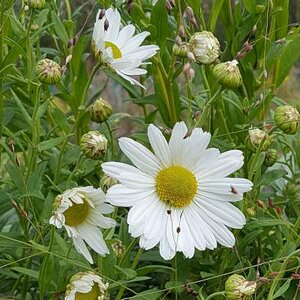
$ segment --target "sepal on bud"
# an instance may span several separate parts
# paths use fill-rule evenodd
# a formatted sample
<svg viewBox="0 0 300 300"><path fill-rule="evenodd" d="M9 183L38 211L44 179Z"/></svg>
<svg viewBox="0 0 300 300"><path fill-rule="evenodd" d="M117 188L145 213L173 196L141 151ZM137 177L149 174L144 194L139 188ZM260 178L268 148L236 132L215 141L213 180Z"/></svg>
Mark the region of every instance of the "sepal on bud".
<svg viewBox="0 0 300 300"><path fill-rule="evenodd" d="M227 280L225 284L225 290L226 296L228 300L242 300L246 299L246 297L251 295L255 293L256 287L256 282L252 281L247 281L243 276L236 274L232 274Z"/></svg>
<svg viewBox="0 0 300 300"><path fill-rule="evenodd" d="M36 71L37 77L39 81L45 84L55 84L59 82L61 78L61 66L54 61L49 59L43 59L38 62L38 63L36 67Z"/></svg>
<svg viewBox="0 0 300 300"><path fill-rule="evenodd" d="M100 187L105 194L108 190L110 188L118 183L118 180L114 178L107 175L103 175L100 181Z"/></svg>
<svg viewBox="0 0 300 300"><path fill-rule="evenodd" d="M227 87L232 88L236 88L242 85L242 77L239 69L237 60L232 60L234 61L231 61L220 63L214 66L212 72L215 77L219 83Z"/></svg>
<svg viewBox="0 0 300 300"><path fill-rule="evenodd" d="M88 110L92 121L99 123L102 123L108 120L108 119L112 114L112 106L105 100L101 98L100 98L94 102L89 108Z"/></svg>
<svg viewBox="0 0 300 300"><path fill-rule="evenodd" d="M89 132L85 134L81 137L80 146L82 151L85 155L87 157L96 160L102 159L105 155L107 151L108 146L108 142L105 136L99 132L97 131L89 131Z"/></svg>
<svg viewBox="0 0 300 300"><path fill-rule="evenodd" d="M298 130L300 122L300 115L297 109L292 106L288 105L284 105L277 108L275 112L275 116L274 117L275 123L284 133L289 134L295 134Z"/></svg>
<svg viewBox="0 0 300 300"><path fill-rule="evenodd" d="M269 167L273 165L274 165L277 160L278 156L278 151L275 149L268 149L265 154L265 158L264 163L265 166Z"/></svg>

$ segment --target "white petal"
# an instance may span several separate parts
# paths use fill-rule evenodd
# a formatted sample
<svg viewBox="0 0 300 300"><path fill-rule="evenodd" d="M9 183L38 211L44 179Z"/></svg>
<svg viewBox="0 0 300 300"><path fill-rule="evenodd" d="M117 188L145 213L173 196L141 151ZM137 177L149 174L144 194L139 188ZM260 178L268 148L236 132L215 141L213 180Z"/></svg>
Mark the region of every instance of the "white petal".
<svg viewBox="0 0 300 300"><path fill-rule="evenodd" d="M132 189L142 190L151 189L155 192L155 187L156 183L155 179L151 176L144 174L137 174L129 172L123 172L119 178L120 183L124 185L126 187Z"/></svg>
<svg viewBox="0 0 300 300"><path fill-rule="evenodd" d="M110 8L106 10L105 15L109 23L107 24L109 24L108 28L106 32L106 40L116 43L117 40L119 35L119 31L121 23L121 18L119 12L115 9Z"/></svg>
<svg viewBox="0 0 300 300"><path fill-rule="evenodd" d="M170 150L172 157L172 161L174 165L181 164L182 160L183 152L184 152L183 148L186 142L184 139L187 133L187 128L184 122L178 122L180 123L176 123L172 131L172 134L169 143Z"/></svg>
<svg viewBox="0 0 300 300"><path fill-rule="evenodd" d="M205 213L212 219L227 226L234 228L242 228L246 222L245 217L241 211L230 203L217 201L210 201L206 199L200 199L196 197L195 201L202 211Z"/></svg>
<svg viewBox="0 0 300 300"><path fill-rule="evenodd" d="M111 204L119 206L129 207L133 205L137 202L147 197L154 192L151 190L139 191L135 191L137 190L127 188L121 184L117 184L117 185L112 186L108 191L106 195L107 199Z"/></svg>
<svg viewBox="0 0 300 300"><path fill-rule="evenodd" d="M92 257L85 244L82 238L78 237L77 238L73 238L73 242L75 247L77 251L83 255L92 265L93 261Z"/></svg>
<svg viewBox="0 0 300 300"><path fill-rule="evenodd" d="M159 129L155 126L151 124L148 127L148 137L152 148L155 154L160 161L161 164L166 167L171 165L171 163L172 163L170 150L167 142L165 138Z"/></svg>
<svg viewBox="0 0 300 300"><path fill-rule="evenodd" d="M116 44L119 48L121 51L122 49L122 48L134 34L135 30L135 28L132 24L126 26L119 32L119 36L117 41Z"/></svg>
<svg viewBox="0 0 300 300"><path fill-rule="evenodd" d="M141 45L141 44L145 39L146 37L150 35L150 33L145 31L145 32L140 33L129 39L125 46L122 49L122 51L124 54L129 53L135 50L135 48L136 48Z"/></svg>
<svg viewBox="0 0 300 300"><path fill-rule="evenodd" d="M208 215L202 214L202 216L205 221L215 236L218 242L222 245L226 247L233 247L235 243L235 238L234 236L224 225L217 222L207 216Z"/></svg>
<svg viewBox="0 0 300 300"><path fill-rule="evenodd" d="M108 217L103 216L102 214L98 213L95 211L92 211L88 217L87 221L91 224L97 226L101 228L108 229L115 226L116 224L115 220L112 219Z"/></svg>
<svg viewBox="0 0 300 300"><path fill-rule="evenodd" d="M226 177L228 178L208 178L207 180L203 179L199 185L198 191L199 189L200 193L202 191L220 194L230 194L234 193L238 194L242 194L251 190L253 185L252 182L246 179L242 178L230 178Z"/></svg>
<svg viewBox="0 0 300 300"><path fill-rule="evenodd" d="M120 138L119 141L120 148L133 163L134 165L140 169L145 173L151 175L156 175L156 174L160 168L160 165L157 159L152 152L151 152L144 146L139 143L138 143L131 139L127 138Z"/></svg>
<svg viewBox="0 0 300 300"><path fill-rule="evenodd" d="M142 84L133 78L130 78L132 77L126 75L120 71L116 70L117 74L123 78L131 83L131 84L140 86L141 88L146 89Z"/></svg>
<svg viewBox="0 0 300 300"><path fill-rule="evenodd" d="M83 223L76 227L80 235L87 243L93 250L99 254L104 255L109 253L109 251L103 239L101 231L95 226L91 225L87 223Z"/></svg>
<svg viewBox="0 0 300 300"><path fill-rule="evenodd" d="M143 174L140 170L135 167L124 163L116 162L106 162L101 165L102 167L103 172L109 176L119 179L120 176L122 172L129 172L139 174Z"/></svg>

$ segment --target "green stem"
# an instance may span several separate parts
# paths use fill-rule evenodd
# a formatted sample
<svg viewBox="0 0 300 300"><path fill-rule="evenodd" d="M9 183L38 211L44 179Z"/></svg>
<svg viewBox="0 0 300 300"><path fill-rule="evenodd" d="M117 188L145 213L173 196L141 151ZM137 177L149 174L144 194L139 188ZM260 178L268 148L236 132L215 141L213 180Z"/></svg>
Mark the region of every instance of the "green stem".
<svg viewBox="0 0 300 300"><path fill-rule="evenodd" d="M225 291L219 291L221 292L216 292L208 296L205 300L213 299L218 296L224 296L225 298Z"/></svg>
<svg viewBox="0 0 300 300"><path fill-rule="evenodd" d="M275 298L273 296L275 291L275 290L279 282L284 275L285 273L284 269L285 270L289 261L292 257L300 254L300 250L298 249L292 253L285 259L283 264L282 265L278 275L276 277L273 281L268 296L267 300L271 300Z"/></svg>
<svg viewBox="0 0 300 300"><path fill-rule="evenodd" d="M50 254L52 250L54 240L55 228L52 224L51 227L51 231L49 244L48 249L48 253L47 253L40 272L40 276L39 281L41 282L40 293L40 300L43 300L45 295L45 285L44 287L45 277L46 276L48 269L48 263Z"/></svg>
<svg viewBox="0 0 300 300"><path fill-rule="evenodd" d="M177 115L175 105L175 101L173 92L173 88L172 84L169 80L167 74L160 58L159 59L155 61L157 73L157 79L160 85L161 90L163 99L167 108L172 125L176 123L177 119Z"/></svg>
<svg viewBox="0 0 300 300"><path fill-rule="evenodd" d="M133 270L135 269L138 264L140 258L143 252L143 249L141 248L140 247L132 263L131 268ZM116 300L121 300L122 297L124 293L125 289L125 288L126 287L122 286L119 291L116 297Z"/></svg>
<svg viewBox="0 0 300 300"><path fill-rule="evenodd" d="M1 71L0 76L0 90L1 88L0 95L0 167L1 165L1 161L2 145L1 141L2 139L3 127L2 129L3 117L4 102L3 91L3 76ZM1 4L0 23L0 70L4 67L3 64L3 41L4 29L3 31L4 23L4 10L5 0L1 0Z"/></svg>
<svg viewBox="0 0 300 300"><path fill-rule="evenodd" d="M69 21L72 21L72 17L71 8L69 0L65 0L64 2L65 2L66 11L67 13L67 17Z"/></svg>
<svg viewBox="0 0 300 300"><path fill-rule="evenodd" d="M174 281L176 286L178 282L177 262L177 253L175 253L175 256L172 263L173 265L173 269L175 270L174 275ZM175 300L179 299L178 298L178 294L176 288L175 290Z"/></svg>
<svg viewBox="0 0 300 300"><path fill-rule="evenodd" d="M111 149L112 159L113 161L115 157L114 144L114 140L112 131L108 122L109 121L105 121L105 124L107 128L109 133L110 143Z"/></svg>

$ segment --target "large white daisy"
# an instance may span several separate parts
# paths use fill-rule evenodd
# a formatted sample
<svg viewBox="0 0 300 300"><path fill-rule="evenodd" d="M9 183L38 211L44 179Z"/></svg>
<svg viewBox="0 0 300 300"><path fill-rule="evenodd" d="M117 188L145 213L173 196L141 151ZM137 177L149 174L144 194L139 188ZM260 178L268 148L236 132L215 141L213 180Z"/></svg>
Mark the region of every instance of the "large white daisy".
<svg viewBox="0 0 300 300"><path fill-rule="evenodd" d="M171 259L177 251L183 252L186 257L191 258L194 254L195 248L201 250L206 248L213 249L217 247L217 242L227 247L232 247L235 242L235 236L226 227L242 228L245 223L245 218L242 212L229 202L242 200L244 192L251 190L252 184L248 179L226 177L243 166L243 155L241 151L235 150L220 153L219 149L213 148L207 149L211 136L198 127L188 137L188 130L185 124L182 122L175 125L169 142L167 142L160 130L152 124L148 128L148 135L154 154L142 145L129 138L120 138L119 143L121 149L135 166L117 162L109 162L102 165L104 172L109 175L118 179L120 183L110 188L107 193L107 198L110 203L119 206L131 207L128 216L129 231L133 237L140 237L140 247L150 249L159 243L160 254L165 259Z"/></svg>
<svg viewBox="0 0 300 300"><path fill-rule="evenodd" d="M65 296L65 300L109 300L109 295L107 290L109 285L103 283L102 278L93 272L88 271L86 272L81 272L76 274L71 278L66 290Z"/></svg>
<svg viewBox="0 0 300 300"><path fill-rule="evenodd" d="M130 76L141 75L148 73L145 69L140 68L144 60L148 59L155 55L159 48L157 45L148 45L140 46L145 39L150 33L145 31L135 35L135 27L130 24L122 28L121 19L120 15L118 11L111 8L105 11L100 9L97 14L93 32L93 45L99 53L103 62L109 64L119 75L133 84L136 84L142 86L138 81Z"/></svg>
<svg viewBox="0 0 300 300"><path fill-rule="evenodd" d="M91 186L86 187L79 187L67 190L62 194L57 196L55 200L53 214L51 217L49 222L58 228L64 227L69 235L73 240L74 245L78 252L82 254L90 263L94 263L85 242L95 251L101 255L105 255L109 253L108 248L98 227L106 229L114 227L116 223L113 219L103 216L103 214L110 214L114 209L111 205L105 202L105 195L101 189L96 189Z"/></svg>

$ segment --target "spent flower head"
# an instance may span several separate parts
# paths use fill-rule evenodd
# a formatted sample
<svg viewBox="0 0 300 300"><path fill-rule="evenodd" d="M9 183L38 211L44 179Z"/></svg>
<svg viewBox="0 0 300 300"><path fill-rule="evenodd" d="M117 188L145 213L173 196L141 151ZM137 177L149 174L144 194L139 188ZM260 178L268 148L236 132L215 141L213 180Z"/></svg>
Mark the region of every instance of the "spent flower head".
<svg viewBox="0 0 300 300"><path fill-rule="evenodd" d="M76 274L72 276L66 290L65 295L65 300L109 300L109 296L108 289L109 283L103 283L102 278L96 274L90 271L85 272L81 272Z"/></svg>
<svg viewBox="0 0 300 300"><path fill-rule="evenodd" d="M85 242L96 252L104 256L109 253L101 232L99 228L107 229L115 226L115 221L103 215L113 212L113 207L105 202L105 195L101 189L96 189L91 186L85 187L78 187L67 190L62 194L57 196L54 202L52 215L49 222L58 228L65 228L69 237L72 238L75 248L91 263L93 262L92 257L85 243Z"/></svg>
<svg viewBox="0 0 300 300"><path fill-rule="evenodd" d="M211 64L215 62L219 56L220 54L220 44L218 40L213 34L212 32L204 31L200 32L198 32L194 34L191 38L189 42L190 49L194 55L196 62L200 64Z"/></svg>
<svg viewBox="0 0 300 300"><path fill-rule="evenodd" d="M225 290L226 296L228 300L244 300L249 296L255 293L256 289L256 282L252 281L247 281L243 276L236 274L232 274L227 280L225 284Z"/></svg>

